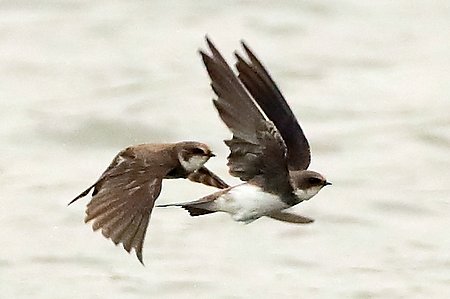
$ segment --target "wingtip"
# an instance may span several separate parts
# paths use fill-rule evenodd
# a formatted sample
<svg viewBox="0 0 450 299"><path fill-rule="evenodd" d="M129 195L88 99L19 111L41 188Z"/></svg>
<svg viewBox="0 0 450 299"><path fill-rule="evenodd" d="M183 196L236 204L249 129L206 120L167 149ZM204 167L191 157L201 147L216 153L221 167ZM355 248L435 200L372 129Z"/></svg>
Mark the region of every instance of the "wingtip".
<svg viewBox="0 0 450 299"><path fill-rule="evenodd" d="M136 255L138 259L141 264L141 265L145 267L145 264L143 260L142 252L136 252Z"/></svg>
<svg viewBox="0 0 450 299"><path fill-rule="evenodd" d="M204 50L200 49L199 48L198 52L200 56L201 56L203 61L205 61L205 57L209 57L208 56L205 52Z"/></svg>
<svg viewBox="0 0 450 299"><path fill-rule="evenodd" d="M211 50L214 49L215 49L215 47L212 41L208 35L205 35L205 40L208 46Z"/></svg>
<svg viewBox="0 0 450 299"><path fill-rule="evenodd" d="M209 73L211 70L211 66L213 62L213 58L204 51L203 50L199 50L200 55L204 65Z"/></svg>
<svg viewBox="0 0 450 299"><path fill-rule="evenodd" d="M244 58L236 51L235 50L234 55L237 60L237 62L235 64L236 68L238 68L238 71L242 66L243 65L248 65L248 64Z"/></svg>
<svg viewBox="0 0 450 299"><path fill-rule="evenodd" d="M250 49L247 44L245 40L243 38L242 40L241 38L240 43L244 50L248 53L250 50Z"/></svg>
<svg viewBox="0 0 450 299"><path fill-rule="evenodd" d="M239 60L237 61L242 60L242 56L236 51L233 52L233 53L236 58L237 59Z"/></svg>
<svg viewBox="0 0 450 299"><path fill-rule="evenodd" d="M206 42L212 54L212 56L214 59L218 59L220 61L225 62L225 60L220 53L212 41L207 35L206 37Z"/></svg>
<svg viewBox="0 0 450 299"><path fill-rule="evenodd" d="M257 62L260 63L253 52L244 40L241 40L241 44L245 52L248 57L253 63Z"/></svg>
<svg viewBox="0 0 450 299"><path fill-rule="evenodd" d="M138 250L139 249L134 248L134 251L137 258L141 265L145 267L145 264L143 260L143 256L142 251ZM130 246L124 243L122 243L122 248L123 246L124 250L130 254L131 254L133 247ZM118 245L117 243L116 245Z"/></svg>

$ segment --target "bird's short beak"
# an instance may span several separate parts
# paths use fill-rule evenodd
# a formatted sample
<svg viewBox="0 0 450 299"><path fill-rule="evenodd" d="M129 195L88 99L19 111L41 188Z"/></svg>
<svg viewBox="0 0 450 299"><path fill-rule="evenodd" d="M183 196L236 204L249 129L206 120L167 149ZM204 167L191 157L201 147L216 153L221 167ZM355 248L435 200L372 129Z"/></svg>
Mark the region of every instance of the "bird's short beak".
<svg viewBox="0 0 450 299"><path fill-rule="evenodd" d="M216 155L214 153L210 152L208 156L211 157L215 157Z"/></svg>
<svg viewBox="0 0 450 299"><path fill-rule="evenodd" d="M328 182L325 182L324 186L331 185L332 185L332 183L327 181Z"/></svg>

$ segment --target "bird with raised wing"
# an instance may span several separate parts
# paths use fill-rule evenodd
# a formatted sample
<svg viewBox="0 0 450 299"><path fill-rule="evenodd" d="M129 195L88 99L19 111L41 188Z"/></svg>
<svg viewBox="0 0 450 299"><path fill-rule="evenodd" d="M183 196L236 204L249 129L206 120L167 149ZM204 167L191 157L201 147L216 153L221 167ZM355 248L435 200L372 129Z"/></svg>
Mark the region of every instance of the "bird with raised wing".
<svg viewBox="0 0 450 299"><path fill-rule="evenodd" d="M192 217L217 212L225 212L230 214L234 220L249 223L263 216L294 223L311 223L312 219L285 210L316 195L323 187L331 184L318 172L307 170L311 159L309 144L295 116L275 83L265 68L245 43L241 43L248 57L247 61L236 53L238 76L234 73L212 42L206 38L211 55L200 50L201 57L211 80L211 86L217 97L213 102L222 120L234 135L231 139L224 141L230 150L228 164L230 174L241 179L244 183L215 192L196 201L164 205L160 206L180 206L187 210Z"/></svg>

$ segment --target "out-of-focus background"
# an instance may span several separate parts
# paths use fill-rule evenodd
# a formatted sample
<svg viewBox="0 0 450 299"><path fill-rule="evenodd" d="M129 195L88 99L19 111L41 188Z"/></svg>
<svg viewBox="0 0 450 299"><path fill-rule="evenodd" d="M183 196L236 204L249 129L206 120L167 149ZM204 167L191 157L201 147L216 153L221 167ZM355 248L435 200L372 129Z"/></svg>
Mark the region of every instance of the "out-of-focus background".
<svg viewBox="0 0 450 299"><path fill-rule="evenodd" d="M0 1L0 173L1 195L0 298L450 298L450 7L448 1L363 1L359 0L279 1L35 1ZM334 185L321 191L315 198L294 208L295 212L317 219L313 225L299 226L263 219L246 226L232 221L228 215L215 214L193 219L182 209L156 209L153 213L144 248L145 266L83 223L86 198L67 208L66 204L101 174L118 150L135 143L198 140L209 144L218 155L207 165L231 183L238 182L227 174L226 159L228 152L222 140L231 136L211 105L212 93L197 50L205 47L204 34L208 34L230 61L244 38L270 70L299 119L311 144L313 155L311 168L325 174ZM215 190L179 180L166 182L158 203L192 200Z"/></svg>

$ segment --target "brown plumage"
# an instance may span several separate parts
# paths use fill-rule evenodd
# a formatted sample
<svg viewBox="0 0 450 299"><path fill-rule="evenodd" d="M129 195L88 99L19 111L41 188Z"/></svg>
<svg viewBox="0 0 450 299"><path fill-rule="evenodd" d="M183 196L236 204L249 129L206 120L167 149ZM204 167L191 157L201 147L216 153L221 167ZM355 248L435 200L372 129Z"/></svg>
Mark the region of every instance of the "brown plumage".
<svg viewBox="0 0 450 299"><path fill-rule="evenodd" d="M308 168L311 159L310 148L309 144L296 118L279 89L264 66L246 44L242 42L244 50L248 57L249 62L245 61L238 53L234 53L237 59L236 66L238 73L238 77L267 117L273 122L282 137L287 149L288 161L289 170L304 170Z"/></svg>
<svg viewBox="0 0 450 299"><path fill-rule="evenodd" d="M244 87L211 41L207 38L207 43L212 55L200 51L201 56L211 80L211 86L218 97L213 102L221 118L233 134L233 139L224 141L230 149L230 154L228 158L229 171L231 175L236 176L245 181L250 181L262 187L268 192L289 194L293 191L288 181L289 174L286 159L286 149L283 141L273 124L265 119Z"/></svg>
<svg viewBox="0 0 450 299"><path fill-rule="evenodd" d="M234 220L248 223L263 216L294 223L311 223L312 219L286 212L284 210L314 196L325 186L329 184L321 174L307 170L311 159L309 144L295 116L275 83L267 71L248 46L242 43L247 56L246 60L236 53L238 75L236 76L223 57L211 41L206 38L209 51L200 51L201 57L211 80L211 86L217 97L213 102L221 118L233 135L231 139L224 141L230 150L228 161L229 173L246 183L219 191L195 201L175 204L184 208L193 216L203 215L213 211L221 211L231 214Z"/></svg>
<svg viewBox="0 0 450 299"><path fill-rule="evenodd" d="M107 169L96 182L69 203L69 205L80 198L86 196L93 188L92 199L87 205L85 222L92 221L93 230L100 230L105 237L111 239L116 245L122 243L124 249L129 253L133 247L139 260L143 264L142 250L146 232L154 204L160 193L162 180L166 178L187 178L193 181L223 189L229 186L216 175L202 165L213 155L206 145L198 142L182 142L172 144L145 144L129 147L119 152Z"/></svg>

